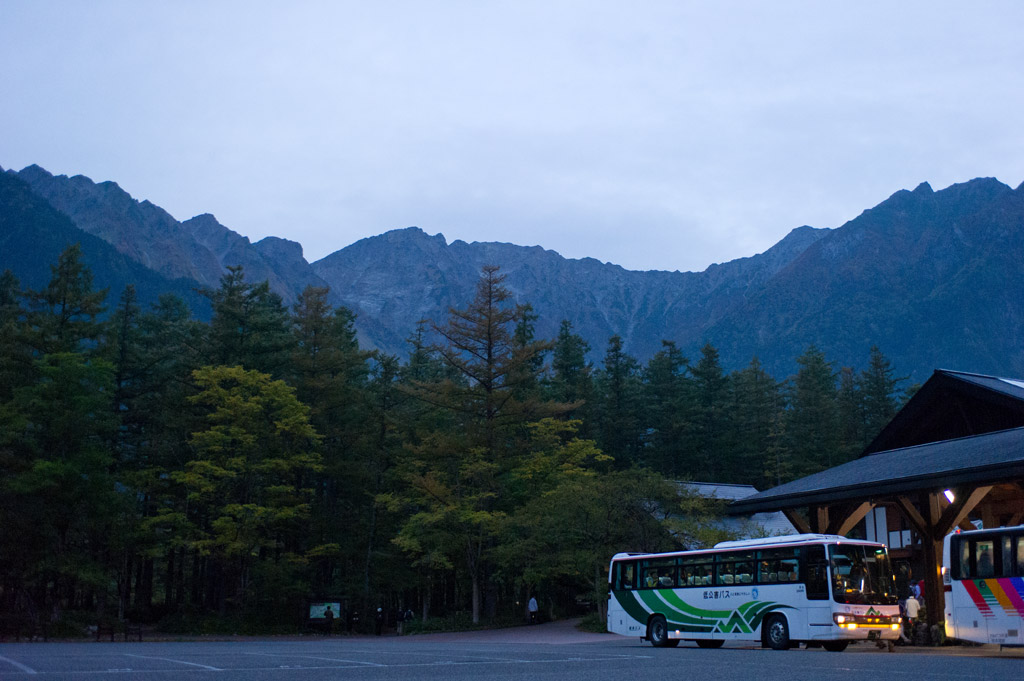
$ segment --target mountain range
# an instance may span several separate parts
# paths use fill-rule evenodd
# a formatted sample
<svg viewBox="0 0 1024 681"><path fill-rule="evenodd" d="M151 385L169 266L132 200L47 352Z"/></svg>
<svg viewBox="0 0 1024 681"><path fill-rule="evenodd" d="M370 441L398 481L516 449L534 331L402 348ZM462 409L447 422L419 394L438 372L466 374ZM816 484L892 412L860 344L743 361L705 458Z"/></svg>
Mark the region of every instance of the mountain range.
<svg viewBox="0 0 1024 681"><path fill-rule="evenodd" d="M590 359L599 364L610 335L621 335L625 349L643 362L660 349L663 338L673 340L692 359L708 341L718 349L725 369L740 369L755 357L778 379L794 372L797 357L813 343L837 366L864 367L871 345L878 345L900 373L921 382L937 367L1024 377L1024 185L1015 189L990 178L976 179L935 192L926 182L912 191L902 190L836 229L797 228L764 253L712 266L701 272L633 271L592 259L568 259L537 246L455 241L411 227L360 240L310 264L298 243L271 236L254 243L205 214L180 222L158 206L132 197L114 183L52 174L35 165L19 171L0 172L0 268L11 268L26 286L43 286L63 245L79 241L99 286L110 286L114 297L129 280L139 286L143 302L169 291L184 297L200 318L210 314L196 288L217 286L227 266L242 265L249 281L265 281L290 304L307 285L329 286L332 303L354 310L362 344L405 356L406 342L420 319L443 320L449 307L462 307L471 299L482 265L499 265L516 300L534 306L537 337L553 339L563 318L591 345Z"/></svg>

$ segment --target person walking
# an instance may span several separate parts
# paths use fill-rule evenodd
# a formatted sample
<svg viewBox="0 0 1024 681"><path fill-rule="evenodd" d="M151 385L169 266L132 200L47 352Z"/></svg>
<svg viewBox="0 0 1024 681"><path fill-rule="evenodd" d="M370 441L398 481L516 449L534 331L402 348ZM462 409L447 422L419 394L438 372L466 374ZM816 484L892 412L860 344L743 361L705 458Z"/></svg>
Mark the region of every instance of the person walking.
<svg viewBox="0 0 1024 681"><path fill-rule="evenodd" d="M532 595L528 603L529 623L532 624L536 624L539 609L537 601L535 597Z"/></svg>
<svg viewBox="0 0 1024 681"><path fill-rule="evenodd" d="M906 602L906 612L909 631L909 638L913 641L914 635L914 631L920 608L920 603L912 592Z"/></svg>

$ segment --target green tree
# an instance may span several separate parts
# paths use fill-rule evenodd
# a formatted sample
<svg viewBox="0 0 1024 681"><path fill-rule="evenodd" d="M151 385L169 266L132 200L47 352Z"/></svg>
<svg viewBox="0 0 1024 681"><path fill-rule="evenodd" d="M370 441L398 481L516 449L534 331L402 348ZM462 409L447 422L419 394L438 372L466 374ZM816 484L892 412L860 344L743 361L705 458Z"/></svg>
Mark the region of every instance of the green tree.
<svg viewBox="0 0 1024 681"><path fill-rule="evenodd" d="M503 523L503 539L496 556L501 569L499 575L530 592L540 592L550 603L562 590L575 594L582 593L595 603L602 617L607 595L607 567L610 556L623 551L646 552L678 548L668 530L668 519L677 509L677 491L675 486L653 472L637 468L601 474L589 473L586 468L545 480L554 485L541 494L535 495ZM597 458L593 442L574 445L575 457ZM569 456L556 449L550 452L556 456Z"/></svg>
<svg viewBox="0 0 1024 681"><path fill-rule="evenodd" d="M620 468L627 468L639 462L642 445L642 424L640 415L642 388L640 369L636 359L624 351L621 338L615 334L609 339L602 367L596 380L599 397L599 443L601 450L612 456Z"/></svg>
<svg viewBox="0 0 1024 681"><path fill-rule="evenodd" d="M593 437L592 424L594 417L594 398L595 394L593 368L586 358L591 346L581 337L574 333L572 323L567 320L562 320L553 348L551 366L551 375L548 381L549 394L554 401L571 405L564 417L580 420L580 434L584 437Z"/></svg>
<svg viewBox="0 0 1024 681"><path fill-rule="evenodd" d="M235 367L207 367L192 372L199 392L189 399L204 411L203 426L191 434L189 442L196 455L171 476L188 490L187 518L196 528L195 549L215 559L214 573L223 580L218 594L222 611L229 600L237 606L255 606L254 596L280 609L287 604L287 598L303 593L300 569L306 559L308 518L312 499L312 477L320 469L319 437L309 421L309 409L296 398L294 389L268 375ZM280 571L287 573L287 593L267 589L268 583L257 583ZM176 521L165 512L163 520Z"/></svg>
<svg viewBox="0 0 1024 681"><path fill-rule="evenodd" d="M373 477L369 470L370 406L367 401L368 353L360 350L354 326L355 316L345 307L334 309L328 301L328 288L307 286L293 307L292 324L294 339L290 372L299 399L310 407L310 420L322 438L323 468L317 479L311 526L316 562L316 587L323 593L340 593L353 589L364 566L358 557L364 553L373 496L367 489ZM348 587L343 586L343 576L348 576Z"/></svg>
<svg viewBox="0 0 1024 681"><path fill-rule="evenodd" d="M790 407L786 427L788 444L798 471L804 476L840 464L839 441L838 435L835 374L830 363L826 361L824 353L812 344L797 360L799 370L793 381L790 392Z"/></svg>
<svg viewBox="0 0 1024 681"><path fill-rule="evenodd" d="M38 356L54 353L78 352L82 343L95 341L101 333L101 326L98 318L104 311L103 303L108 290L93 291L93 273L82 263L80 246L76 244L62 251L56 265L51 266L52 276L46 288L39 291L27 290L25 296L29 304L27 341Z"/></svg>
<svg viewBox="0 0 1024 681"><path fill-rule="evenodd" d="M733 470L729 477L734 482L753 485L762 489L767 485L773 484L770 478L766 478L765 457L773 445L773 433L783 407L779 384L765 371L755 356L746 368L733 374L731 380L732 407L731 430Z"/></svg>
<svg viewBox="0 0 1024 681"><path fill-rule="evenodd" d="M206 363L210 365L237 365L279 377L287 364L292 345L291 325L288 313L278 294L271 292L268 282L253 284L245 282L243 267L227 267L228 272L221 278L220 288L201 292L211 301L213 314L209 329L210 334Z"/></svg>
<svg viewBox="0 0 1024 681"><path fill-rule="evenodd" d="M688 362L674 342L662 340L662 349L651 358L644 372L644 412L646 416L647 431L643 460L647 466L675 480L693 473L692 462L688 461L688 455L693 451L692 424L695 416L693 384L687 376Z"/></svg>
<svg viewBox="0 0 1024 681"><path fill-rule="evenodd" d="M5 270L0 276L0 404L10 400L15 388L31 382L33 374L31 352L25 341L23 323L25 312L20 303L21 293L19 281L10 270Z"/></svg>
<svg viewBox="0 0 1024 681"><path fill-rule="evenodd" d="M0 555L5 584L21 586L43 612L51 613L89 598L106 602L108 558L104 551L115 528L113 521L125 498L117 493L111 471L113 462L108 445L116 428L111 403L112 394L112 367L105 361L72 353L49 353L36 361L37 381L19 388L0 416L0 451L4 451L4 474L0 486Z"/></svg>
<svg viewBox="0 0 1024 681"><path fill-rule="evenodd" d="M465 310L450 309L447 324L432 326L443 341L434 348L455 375L437 382L415 382L404 388L409 394L451 414L455 428L426 433L417 445L409 448L411 456L403 466L408 487L403 498L389 499L392 509L404 504L412 511L395 541L420 562L430 555L430 565L460 564L469 578L474 623L480 620L482 579L487 569L486 552L493 544L503 510L500 504L502 475L514 461L516 446L526 434L525 423L565 410L562 406L545 403L532 396L517 400L517 392L526 382L535 380L536 357L550 346L541 342L516 342L513 331L521 321L522 308L509 305L510 295L496 266L485 266L473 299ZM442 562L437 552L457 549L459 555L447 554Z"/></svg>
<svg viewBox="0 0 1024 681"><path fill-rule="evenodd" d="M708 482L721 480L733 464L728 449L728 380L721 367L718 351L708 342L701 350L701 359L691 368L696 396L696 415L694 431L696 470L692 471Z"/></svg>
<svg viewBox="0 0 1024 681"><path fill-rule="evenodd" d="M901 391L898 385L905 381L906 377L896 377L894 368L877 346L871 346L868 368L859 375L857 382L862 401L864 429L862 446L866 447L881 431L895 415L901 404Z"/></svg>

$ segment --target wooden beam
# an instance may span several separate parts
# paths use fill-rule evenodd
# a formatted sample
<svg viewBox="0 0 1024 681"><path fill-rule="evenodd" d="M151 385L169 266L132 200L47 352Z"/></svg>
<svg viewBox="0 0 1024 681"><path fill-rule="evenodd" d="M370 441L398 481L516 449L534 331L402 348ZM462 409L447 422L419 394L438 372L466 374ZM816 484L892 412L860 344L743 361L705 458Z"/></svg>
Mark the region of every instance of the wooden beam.
<svg viewBox="0 0 1024 681"><path fill-rule="evenodd" d="M908 498L903 496L896 496L895 502L909 522L913 525L915 529L923 539L927 539L930 535L930 527Z"/></svg>
<svg viewBox="0 0 1024 681"><path fill-rule="evenodd" d="M865 501L848 512L845 512L837 518L833 518L829 533L845 536L874 508L875 504L869 501Z"/></svg>
<svg viewBox="0 0 1024 681"><path fill-rule="evenodd" d="M818 506L809 508L809 514L813 533L826 533L829 523L829 506Z"/></svg>
<svg viewBox="0 0 1024 681"><path fill-rule="evenodd" d="M796 509L785 509L782 512L799 533L804 534L811 534L811 529L809 523Z"/></svg>
<svg viewBox="0 0 1024 681"><path fill-rule="evenodd" d="M966 488L956 489L954 501L945 508L940 517L935 530L938 535L944 536L949 533L963 521L967 518L967 516L993 488L992 484L975 488L969 495Z"/></svg>

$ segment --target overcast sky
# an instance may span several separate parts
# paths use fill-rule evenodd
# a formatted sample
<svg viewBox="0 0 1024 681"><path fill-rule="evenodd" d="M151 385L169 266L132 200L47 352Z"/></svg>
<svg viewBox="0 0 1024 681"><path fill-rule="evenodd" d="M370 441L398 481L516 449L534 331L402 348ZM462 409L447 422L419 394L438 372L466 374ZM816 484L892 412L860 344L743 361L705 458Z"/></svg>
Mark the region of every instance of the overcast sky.
<svg viewBox="0 0 1024 681"><path fill-rule="evenodd" d="M1024 2L786 2L683 2L524 1L298 2L0 0L0 166L18 169L35 162L54 173L116 181L137 199L148 199L181 220L206 212L253 241L272 234L301 242L310 262L365 237L412 225L454 239L540 245L572 258L593 257L632 269L702 270L711 264L763 252L797 226L836 227L899 190L928 180L935 190L979 176L994 176L1015 188L1024 178Z"/></svg>

